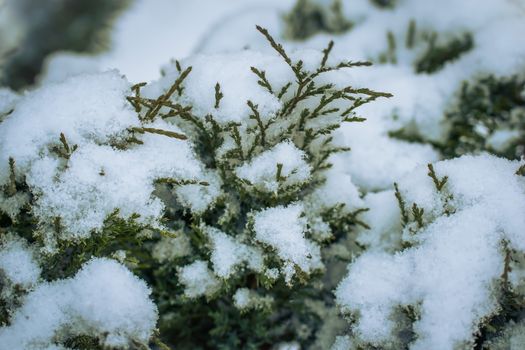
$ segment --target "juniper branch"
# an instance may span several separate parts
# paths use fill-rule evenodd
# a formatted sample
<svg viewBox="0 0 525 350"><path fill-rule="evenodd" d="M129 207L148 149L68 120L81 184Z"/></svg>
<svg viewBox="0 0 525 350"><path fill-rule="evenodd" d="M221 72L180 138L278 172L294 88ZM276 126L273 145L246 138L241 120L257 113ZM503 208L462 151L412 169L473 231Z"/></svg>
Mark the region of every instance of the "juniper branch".
<svg viewBox="0 0 525 350"><path fill-rule="evenodd" d="M398 185L397 183L394 183L395 195L401 212L402 224L404 228L408 223L409 219L408 214L406 211L406 204L399 190Z"/></svg>
<svg viewBox="0 0 525 350"><path fill-rule="evenodd" d="M17 191L16 182L15 163L14 158L10 157L9 158L9 182L7 186L5 191L7 196L11 197L15 195Z"/></svg>
<svg viewBox="0 0 525 350"><path fill-rule="evenodd" d="M416 23L414 19L411 19L409 23L409 26L407 31L406 42L406 46L408 49L412 49L414 45L415 40L416 28Z"/></svg>
<svg viewBox="0 0 525 350"><path fill-rule="evenodd" d="M418 228L422 228L423 226L423 219L424 209L419 207L418 206L416 203L413 203L412 209L412 213L415 221L417 222L418 226Z"/></svg>
<svg viewBox="0 0 525 350"><path fill-rule="evenodd" d="M155 100L155 104L147 112L143 119L146 120L153 120L159 112L162 107L180 87L183 82L191 71L193 67L189 67L182 72L170 88L166 93L161 95Z"/></svg>
<svg viewBox="0 0 525 350"><path fill-rule="evenodd" d="M224 96L220 89L220 84L217 82L215 86L215 103L214 108L217 109L219 108L219 105L221 100Z"/></svg>
<svg viewBox="0 0 525 350"><path fill-rule="evenodd" d="M441 180L437 177L433 166L430 162L427 166L429 170L428 174L427 175L432 178L433 181L435 186L438 191L441 191L444 186L447 182L448 178L448 176L444 176Z"/></svg>
<svg viewBox="0 0 525 350"><path fill-rule="evenodd" d="M320 69L322 69L324 68L326 64L330 53L333 48L334 44L334 42L335 41L331 40L328 45L327 48L322 51L323 53L323 57L321 62Z"/></svg>
<svg viewBox="0 0 525 350"><path fill-rule="evenodd" d="M168 184L176 186L191 185L195 184L205 186L209 186L209 183L205 181L185 179L164 178L160 178L155 181L157 183Z"/></svg>
<svg viewBox="0 0 525 350"><path fill-rule="evenodd" d="M285 84L281 89L277 96L280 99L285 95L289 88L292 84L290 81L289 83Z"/></svg>
<svg viewBox="0 0 525 350"><path fill-rule="evenodd" d="M265 127L263 122L257 109L258 106L253 104L254 103L249 100L248 99L247 103L253 114L248 118L255 120L256 120L258 126L260 130L260 138L261 146L265 147L266 141L266 127Z"/></svg>
<svg viewBox="0 0 525 350"><path fill-rule="evenodd" d="M67 160L71 157L72 153L78 148L78 145L76 145L70 146L64 134L65 133L60 133L60 139L61 147L56 146L51 149L61 157Z"/></svg>
<svg viewBox="0 0 525 350"><path fill-rule="evenodd" d="M167 130L145 127L135 127L131 129L133 130L131 131L137 132L142 134L145 133L150 133L162 135L182 140L186 140L187 136L186 135L171 131Z"/></svg>
<svg viewBox="0 0 525 350"><path fill-rule="evenodd" d="M258 83L258 84L266 89L272 94L273 94L273 90L268 80L267 80L265 71L261 71L254 67L251 67L251 71L259 78Z"/></svg>
<svg viewBox="0 0 525 350"><path fill-rule="evenodd" d="M277 163L276 168L277 168L276 173L276 181L279 183L284 180L286 179L281 176L282 172L283 164L281 163Z"/></svg>

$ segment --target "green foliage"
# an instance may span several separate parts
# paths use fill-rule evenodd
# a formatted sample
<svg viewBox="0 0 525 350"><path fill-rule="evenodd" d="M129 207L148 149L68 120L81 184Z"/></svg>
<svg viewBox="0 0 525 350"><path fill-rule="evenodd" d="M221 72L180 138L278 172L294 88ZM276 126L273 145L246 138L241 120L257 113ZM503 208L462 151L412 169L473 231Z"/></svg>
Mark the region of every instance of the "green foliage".
<svg viewBox="0 0 525 350"><path fill-rule="evenodd" d="M111 257L116 251L123 251L134 260L128 262L136 262L141 261L139 265L132 266L137 270L149 267L148 262L151 258L146 250L143 249L143 244L149 237L143 233L147 227L137 223L138 214L133 215L128 219L123 219L118 216L118 210L116 210L106 219L104 227L101 232L95 233L88 238L80 241L58 241L58 253L56 253L44 258L43 270L42 274L43 278L50 281L73 276L80 268L84 263L95 257ZM61 230L59 220L57 220L55 230Z"/></svg>
<svg viewBox="0 0 525 350"><path fill-rule="evenodd" d="M441 191L447 182L448 178L448 176L445 176L441 179L439 179L435 172L433 165L430 162L427 166L429 170L428 175L433 181L435 186L438 191Z"/></svg>
<svg viewBox="0 0 525 350"><path fill-rule="evenodd" d="M431 222L425 222L425 210L416 203L412 203L412 205L407 205L407 203L400 192L398 184L394 182L394 194L397 200L400 211L402 228L408 229L408 232L413 235L421 229L428 225ZM433 165L429 163L427 166L428 170L427 174L432 180L435 188L441 197L443 204L442 211L442 215L450 215L454 210L450 203L453 197L446 189L446 185L448 180L448 176L444 176L440 179L435 172ZM411 243L407 242L403 242L405 247L409 247Z"/></svg>
<svg viewBox="0 0 525 350"><path fill-rule="evenodd" d="M395 7L397 0L370 0L373 4L381 8L387 9L391 9Z"/></svg>
<svg viewBox="0 0 525 350"><path fill-rule="evenodd" d="M324 73L350 67L371 65L370 63L344 61L332 66L326 64L334 42L329 43L318 67L313 71L304 70L302 61L294 62L282 46L263 27L256 27L293 72L295 79L278 89L267 79L266 72L255 67L250 67L261 87L281 100L282 108L271 118L261 115L258 105L251 101L246 102L250 112L248 120L241 123L218 124L211 115L198 116L193 114L191 106L176 105L168 98L182 83L191 67L184 70L167 92L156 99L146 99L140 96L140 87L136 88L135 95L129 99L140 111L142 119L175 117L196 146L195 150L208 168L218 171L222 181L223 194L214 207L199 215L189 214L182 208L173 207L170 215L166 219L169 226L190 238L194 255L173 262L157 265L143 276L153 287L155 297L161 315L160 328L165 340L181 348L264 348L281 341L300 339L306 344L315 341L315 332L321 327L322 321L306 308L303 301L306 296L333 303L332 292L319 283L320 275L306 273L296 268L296 287L291 287L282 280L271 280L265 275L241 270L234 277L222 282L221 290L205 301L201 299L187 300L176 277L176 266L183 266L197 259L208 260L210 252L206 235L202 230L202 226L215 227L231 235L249 237L253 235L251 216L254 211L302 200L324 182L323 171L330 167L329 156L349 149L333 146L331 134L344 122L361 122L366 120L355 115L355 109L378 98L392 96L387 93L349 87L337 89L331 84L318 84L316 78ZM236 167L288 139L306 153L312 169L312 178L307 182L284 187L285 178L282 174L282 164L276 165L275 178L280 188L274 193L263 192L248 181L236 178L235 171ZM367 209L359 209L349 213L341 204L326 211L321 217L331 226L335 241L342 239L357 225L367 228L367 224L359 220L359 214ZM274 297L275 305L268 310L239 311L233 304L232 295L239 288L247 288L261 295ZM280 267L280 261L276 253L267 248L265 262L268 267ZM218 151L226 138L231 138L234 146L219 158ZM217 82L215 89L215 107L219 107L223 95ZM305 107L305 101L316 101L313 106ZM318 121L316 128L310 126L311 121ZM349 106L340 110L342 101ZM302 333L306 328L308 336Z"/></svg>
<svg viewBox="0 0 525 350"><path fill-rule="evenodd" d="M280 87L273 86L263 70L251 68L260 86L281 100L282 108L270 117L262 114L257 103L246 101L251 114L241 123L220 124L210 115L195 115L192 107L173 102L184 96L184 82L193 67L183 68L176 62L179 74L168 90L156 98L147 98L141 95L142 83L134 85L127 100L133 107L140 121L148 123L160 118L173 118L185 134L145 126L129 129L130 138L111 145L122 150L141 144L139 135L149 133L191 142L199 157L208 169L220 174L222 195L211 208L200 214L191 213L178 202L172 193L173 187L191 185L210 186L207 181L161 178L156 181L156 193L168 205L163 222L170 232L160 231L139 223L140 213L122 219L117 209L105 220L103 229L84 239L60 239L63 228L60 216L50 224L37 223L29 210L23 210L16 223L3 215L0 223L9 230L15 232L37 247L47 246L51 237L56 246L55 252L41 255L43 280L50 281L71 277L92 257L111 257L119 260L150 285L161 316L159 321L160 335L151 339L153 348L167 348L163 341L179 348L238 348L255 349L266 348L281 341L299 340L305 345L312 344L323 322L317 314L305 305L305 299L316 300L328 308L333 307L332 288L323 286L321 270L307 273L295 265L295 280L292 286L283 280L241 269L230 279L221 281L220 291L206 299L187 299L177 276L178 268L198 260L209 260L211 249L204 227L215 227L233 236L250 239L254 236L252 214L258 210L301 201L324 183L324 170L331 167L330 156L350 149L334 146L332 134L344 122L364 122L355 112L358 107L391 94L353 87L336 88L332 83L319 83L317 78L323 74L345 68L368 66L369 62L342 61L332 66L327 62L334 43L329 43L317 68L312 71L305 70L302 61L293 61L283 47L264 28L257 26L258 30L293 72L294 79ZM303 183L285 185L286 177L283 173L283 164L276 164L275 174L278 190L273 193L264 192L248 181L237 178L234 169L284 141L289 141L305 153L312 170L311 179ZM369 227L358 216L368 209L347 210L344 205L336 205L320 215L332 230L333 242L344 240L356 226ZM189 237L193 254L165 262L158 262L153 257L153 248L163 235L172 236L173 232ZM261 309L239 311L233 304L232 296L238 288L244 288L275 301L272 305ZM85 334L66 340L66 345L80 349L100 349L99 340ZM58 142L52 149L66 163L77 147L69 142L65 134L60 134ZM10 160L10 182L2 191L8 196L27 189L27 185L17 181L15 160ZM282 262L276 252L264 246L265 265L271 268L282 267ZM218 81L214 88L215 108L219 108L224 95ZM233 141L233 146L220 157L218 152L228 137ZM138 349L148 349L147 344L133 344Z"/></svg>
<svg viewBox="0 0 525 350"><path fill-rule="evenodd" d="M512 159L518 158L523 153L525 145L525 97L523 93L525 86L525 79L519 76L501 77L491 75L472 82L465 82L459 92L457 104L444 116L450 125L450 131L447 142L441 147L443 153L447 158L473 152L488 151L494 154ZM518 131L519 135L501 149L495 149L488 141L497 130L507 130Z"/></svg>
<svg viewBox="0 0 525 350"><path fill-rule="evenodd" d="M59 156L66 160L67 160L71 157L72 153L76 150L78 146L74 145L70 146L64 134L62 132L60 135L60 146L54 146L52 150Z"/></svg>
<svg viewBox="0 0 525 350"><path fill-rule="evenodd" d="M391 31L387 31L387 38L388 48L385 52L380 55L378 59L380 63L384 64L388 63L395 64L397 63L396 46L396 39L394 35Z"/></svg>
<svg viewBox="0 0 525 350"><path fill-rule="evenodd" d="M421 73L433 73L443 68L446 63L451 62L457 59L462 55L472 49L474 45L474 41L472 36L470 33L466 33L460 36L452 38L441 44L439 44L437 40L438 38L437 33L433 33L427 36L427 40L428 46L426 51L415 63L416 72Z"/></svg>
<svg viewBox="0 0 525 350"><path fill-rule="evenodd" d="M327 8L311 0L298 0L295 6L284 18L286 22L285 36L293 40L303 40L321 32L325 32L334 34L341 33L350 29L352 25L344 16L342 12L342 2L339 0L334 0L329 8Z"/></svg>
<svg viewBox="0 0 525 350"><path fill-rule="evenodd" d="M27 29L16 49L4 56L0 68L0 84L19 90L35 82L35 79L41 71L45 57L56 51L93 52L98 52L106 49L109 45L109 36L112 23L119 13L126 8L131 1L125 0L106 1L102 0L85 1L67 0L59 0L42 3L37 7L33 1L17 1L17 6L23 14L23 20L27 25Z"/></svg>
<svg viewBox="0 0 525 350"><path fill-rule="evenodd" d="M490 343L490 342L500 336L506 326L515 322L523 321L525 317L523 310L525 310L525 296L521 293L519 293L512 288L509 279L509 274L512 270L511 263L518 259L518 254L515 250L510 249L507 242L503 241L501 246L505 256L503 270L500 279L499 288L497 291L500 304L500 308L497 313L493 315L481 325L480 331L477 335L476 340L476 349L491 349L485 345Z"/></svg>

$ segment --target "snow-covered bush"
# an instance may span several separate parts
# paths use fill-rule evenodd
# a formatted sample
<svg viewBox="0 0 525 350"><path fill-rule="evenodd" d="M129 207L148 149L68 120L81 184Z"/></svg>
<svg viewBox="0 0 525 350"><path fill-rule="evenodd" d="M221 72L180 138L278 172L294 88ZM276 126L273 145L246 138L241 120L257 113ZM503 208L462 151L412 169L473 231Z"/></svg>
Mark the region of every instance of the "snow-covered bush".
<svg viewBox="0 0 525 350"><path fill-rule="evenodd" d="M13 324L3 330L6 338L13 342L27 341L25 348L48 342L70 342L72 337L86 334L109 346L120 346L131 340L146 343L155 323L138 324L145 330L138 335L130 331L112 331L112 324L99 323L99 331L87 331L91 326L71 324L69 318L85 320L90 316L76 311L78 298L44 301L61 310L45 334L20 340L17 331L19 314L34 312L31 300L58 293L65 296L81 277L70 277L82 266L82 277L92 270L89 256L111 256L132 265L126 252L141 266L139 244L158 241L151 250L158 262L146 257L146 264L161 264L156 279L173 280L184 289L183 295L156 295L161 312L178 303L193 304L201 296L245 310L251 302L242 301L241 291L251 287L249 300L262 300L268 313L284 311L270 308L274 293L294 294L294 285L306 283L306 288L323 290L322 285L311 284L326 269L320 247L344 234L338 227L340 216L347 216L347 227L362 224L358 219L360 201L356 189L352 190L354 199L319 192L336 176L352 184L347 175L331 171L330 155L349 151L334 145L332 134L342 123L361 122L365 119L354 115L357 107L390 94L330 82L328 73L370 64L366 62L336 61L330 57L333 42L322 52L295 52L289 55L264 28L257 27L276 52L271 55L248 51L234 55L196 56L164 68L165 76L154 83L131 85L115 71L81 75L46 85L20 96L0 126L2 206L13 226L8 229L34 242L33 247L46 263L43 273L51 282L30 292L19 310L8 308L6 321ZM130 299L131 307L150 302L146 293ZM114 311L128 322L125 305ZM178 318L191 319L193 313L188 310ZM69 282L56 282L56 278L74 278ZM289 326L277 332L296 331ZM102 272L114 271L102 264Z"/></svg>
<svg viewBox="0 0 525 350"><path fill-rule="evenodd" d="M370 344L393 348L398 348L412 342L410 349L442 348L450 349L459 344L472 346L476 332L503 308L503 294L515 286L509 276L511 255L524 253L524 217L520 214L525 208L525 178L516 173L521 164L486 155L476 157L468 156L436 163L428 169L419 168L400 181L396 191L400 209L400 217L386 218L402 223L403 230L390 230L389 235L399 235L400 247L393 253L377 250L366 252L350 265L348 275L343 279L336 292L338 302L344 312L358 312L358 318L354 333L358 339ZM382 226L395 225L378 223Z"/></svg>
<svg viewBox="0 0 525 350"><path fill-rule="evenodd" d="M525 166L523 158L525 129L524 48L515 34L525 30L524 1L319 0L244 2L207 1L135 0L107 34L112 43L108 51L95 55L61 52L50 55L35 85L25 92L0 87L0 349L10 349L326 349L519 349L523 340L525 312ZM18 31L32 26L21 22L0 46L0 53L16 44ZM0 28L9 28L15 1L8 1L4 15L0 3ZM9 65L0 61L1 70L23 80ZM102 8L92 13L109 18ZM40 38L27 32L27 42Z"/></svg>

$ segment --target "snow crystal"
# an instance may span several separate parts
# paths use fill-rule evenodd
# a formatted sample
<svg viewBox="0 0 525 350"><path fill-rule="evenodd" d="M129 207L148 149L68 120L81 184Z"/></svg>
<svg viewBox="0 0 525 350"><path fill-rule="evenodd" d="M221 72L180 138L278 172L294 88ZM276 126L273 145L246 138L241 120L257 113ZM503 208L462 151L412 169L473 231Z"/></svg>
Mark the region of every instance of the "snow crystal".
<svg viewBox="0 0 525 350"><path fill-rule="evenodd" d="M506 240L511 248L525 251L524 220L522 213L525 209L525 184L523 178L514 173L520 164L488 155L468 156L436 163L434 167L437 178L448 176L445 187L438 192L425 167L417 169L399 183L400 191L408 206L415 203L431 214L424 217L425 223L409 242L415 246L394 255L381 252L368 251L350 265L348 275L340 284L336 293L338 302L344 311L359 311L360 316L355 331L365 341L378 345L391 339L395 321L394 309L398 306L414 305L420 314L420 318L414 324L414 330L418 336L410 349L450 349L459 343L470 342L480 320L496 312L498 308L494 282L502 275L504 259L500 241ZM443 207L446 200L450 201L450 207Z"/></svg>
<svg viewBox="0 0 525 350"><path fill-rule="evenodd" d="M289 204L291 205L268 208L254 214L254 222L255 238L259 241L270 246L275 249L277 254L284 262L283 272L286 282L290 284L292 276L295 274L295 266L308 273L323 267L321 260L319 245L305 238L306 228L306 218L302 217L303 208L303 204Z"/></svg>
<svg viewBox="0 0 525 350"><path fill-rule="evenodd" d="M236 169L236 175L240 178L248 181L260 190L270 192L276 192L280 187L285 188L294 185L303 183L309 179L311 169L309 165L305 160L306 156L304 152L298 149L294 144L289 141L285 141L268 150L265 151L254 158L248 163L246 163ZM277 180L277 174L279 163L281 167L280 175L281 179Z"/></svg>
<svg viewBox="0 0 525 350"><path fill-rule="evenodd" d="M109 347L125 347L133 341L147 343L154 330L157 319L157 312L155 306L149 297L150 291L146 285L123 266L109 259L97 258L88 262L73 278L47 283L42 283L25 297L22 307L14 313L10 325L0 329L0 349L39 349L50 346L58 340L65 340L70 337L85 334L97 336L102 344Z"/></svg>
<svg viewBox="0 0 525 350"><path fill-rule="evenodd" d="M231 277L237 267L245 263L252 270L258 272L262 271L264 264L264 259L261 251L257 248L238 242L237 240L216 228L206 226L205 231L208 235L212 246L212 250L210 260L212 262L214 271L217 276L226 279Z"/></svg>
<svg viewBox="0 0 525 350"><path fill-rule="evenodd" d="M201 296L205 296L210 297L218 291L220 287L220 283L213 273L208 267L206 261L199 260L178 269L178 276L180 283L184 285L185 288L184 293L187 298L195 298Z"/></svg>

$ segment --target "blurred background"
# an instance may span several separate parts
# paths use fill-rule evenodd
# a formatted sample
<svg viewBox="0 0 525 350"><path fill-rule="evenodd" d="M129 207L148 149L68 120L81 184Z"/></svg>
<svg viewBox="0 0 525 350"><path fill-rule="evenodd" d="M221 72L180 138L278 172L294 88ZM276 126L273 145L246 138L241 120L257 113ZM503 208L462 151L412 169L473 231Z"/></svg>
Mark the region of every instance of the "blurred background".
<svg viewBox="0 0 525 350"><path fill-rule="evenodd" d="M525 31L525 0L191 0L0 0L0 94L10 95L49 83L61 81L72 75L116 69L134 83L156 81L170 63L196 54L218 54L248 49L264 52L273 50L255 29L256 24L263 26L288 50L323 50L329 41L335 41L331 56L341 60L367 60L374 63L373 68L354 69L347 73L355 83L395 94L393 99L374 104L373 110L362 110L375 118L366 124L369 131L372 121L382 119L386 124L380 128L391 137L412 142L429 142L447 157L485 150L511 158L518 158L525 153L525 49L522 36Z"/></svg>
<svg viewBox="0 0 525 350"><path fill-rule="evenodd" d="M206 39L221 26L238 18L244 13L257 14L252 19L254 23L279 22L275 15L289 10L293 4L293 0L201 0L197 1L175 0L0 0L0 50L1 84L17 90L34 83L52 59L57 58L56 65L76 65L79 70L94 70L118 67L131 80L150 80L158 76L160 66L173 58L183 58L205 46Z"/></svg>

